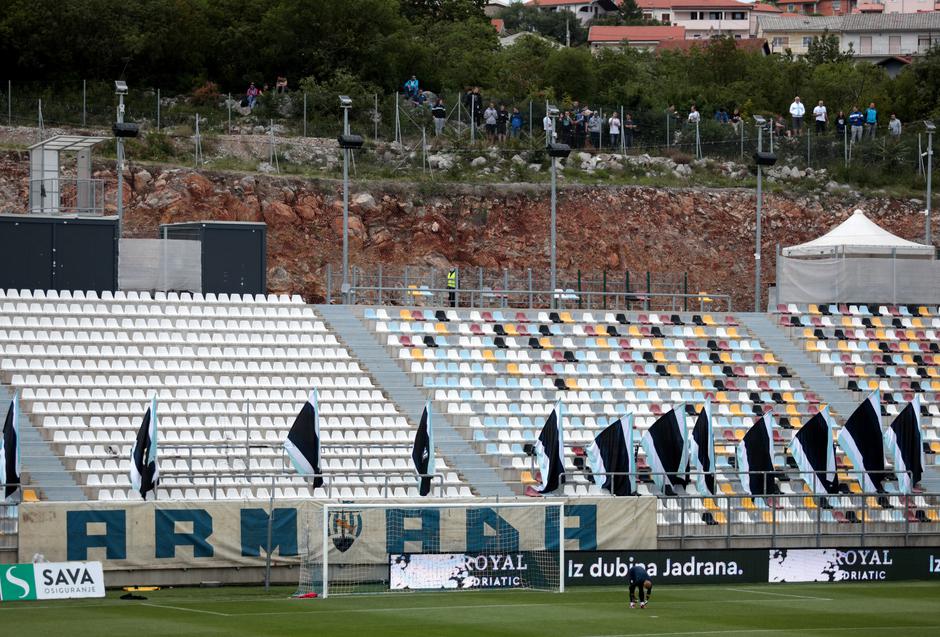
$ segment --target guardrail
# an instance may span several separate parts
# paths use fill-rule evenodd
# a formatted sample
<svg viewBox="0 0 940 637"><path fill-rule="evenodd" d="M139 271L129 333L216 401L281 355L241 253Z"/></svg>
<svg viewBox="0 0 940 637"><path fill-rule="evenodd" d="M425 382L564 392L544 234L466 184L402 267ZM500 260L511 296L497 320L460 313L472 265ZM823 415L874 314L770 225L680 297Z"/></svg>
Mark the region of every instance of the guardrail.
<svg viewBox="0 0 940 637"><path fill-rule="evenodd" d="M31 179L29 183L29 210L31 214L72 215L103 215L105 208L105 181L101 179L85 179L54 177L42 179Z"/></svg>
<svg viewBox="0 0 940 637"><path fill-rule="evenodd" d="M18 514L19 498L17 494L22 494L22 489L29 486L24 483L18 483L19 490L11 497L17 500L3 498L5 494L6 483L0 483L0 550L16 550L18 547Z"/></svg>

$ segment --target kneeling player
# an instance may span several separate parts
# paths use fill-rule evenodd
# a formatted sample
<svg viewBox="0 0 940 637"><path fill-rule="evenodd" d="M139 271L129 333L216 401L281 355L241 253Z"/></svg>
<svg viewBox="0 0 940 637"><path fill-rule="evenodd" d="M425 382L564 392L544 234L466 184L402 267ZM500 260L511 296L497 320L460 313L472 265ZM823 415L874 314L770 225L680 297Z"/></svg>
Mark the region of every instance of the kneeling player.
<svg viewBox="0 0 940 637"><path fill-rule="evenodd" d="M632 608L636 608L636 593L639 589L639 593L640 609L645 608L648 601L651 596L652 582L646 571L645 567L639 564L635 564L628 570L630 606Z"/></svg>

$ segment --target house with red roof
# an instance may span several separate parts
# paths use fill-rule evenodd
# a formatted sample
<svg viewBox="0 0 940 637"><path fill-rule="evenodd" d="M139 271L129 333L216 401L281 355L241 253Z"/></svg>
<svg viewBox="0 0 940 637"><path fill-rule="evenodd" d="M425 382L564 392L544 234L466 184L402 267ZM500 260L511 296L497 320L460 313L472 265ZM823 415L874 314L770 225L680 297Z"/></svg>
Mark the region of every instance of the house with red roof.
<svg viewBox="0 0 940 637"><path fill-rule="evenodd" d="M665 42L680 42L685 41L685 29L680 26L592 26L589 31L588 40L591 49L596 52L602 48L626 46L643 50L654 50Z"/></svg>
<svg viewBox="0 0 940 637"><path fill-rule="evenodd" d="M686 28L686 39L706 39L719 36L730 36L736 39L751 37L751 22L750 17L754 4L732 0L637 0L638 5L646 15L663 23Z"/></svg>
<svg viewBox="0 0 940 637"><path fill-rule="evenodd" d="M568 11L578 18L582 24L587 24L596 17L618 10L619 0L526 0L525 6L536 7L541 11Z"/></svg>

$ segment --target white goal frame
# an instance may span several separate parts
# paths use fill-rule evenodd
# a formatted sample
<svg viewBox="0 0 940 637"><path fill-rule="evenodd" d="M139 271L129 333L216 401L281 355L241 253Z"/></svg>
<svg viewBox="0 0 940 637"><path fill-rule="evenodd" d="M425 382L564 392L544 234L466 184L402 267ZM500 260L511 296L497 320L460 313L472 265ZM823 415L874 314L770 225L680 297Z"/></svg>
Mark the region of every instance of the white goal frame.
<svg viewBox="0 0 940 637"><path fill-rule="evenodd" d="M546 517L550 509L558 509L558 572L559 576L557 593L565 592L565 531L564 500L520 501L499 502L489 501L451 502L445 501L432 503L424 502L419 503L390 501L386 503L327 502L322 505L321 535L322 587L321 597L325 598L329 596L329 519L331 511L354 508L358 510L375 509L461 509L484 508L504 509L509 508L544 508Z"/></svg>

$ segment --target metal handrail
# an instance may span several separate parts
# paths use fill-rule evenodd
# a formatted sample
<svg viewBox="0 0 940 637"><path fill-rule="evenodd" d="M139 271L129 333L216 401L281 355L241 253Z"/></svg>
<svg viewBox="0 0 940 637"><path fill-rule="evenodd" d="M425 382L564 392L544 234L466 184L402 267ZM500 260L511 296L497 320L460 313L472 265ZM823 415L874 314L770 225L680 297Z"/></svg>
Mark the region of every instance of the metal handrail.
<svg viewBox="0 0 940 637"><path fill-rule="evenodd" d="M62 177L56 177L29 179L29 209L31 213L48 214L69 214L104 215L106 187L105 180L93 178L85 179Z"/></svg>
<svg viewBox="0 0 940 637"><path fill-rule="evenodd" d="M558 288L554 290L528 289L459 288L453 289L424 286L416 287L386 286L351 286L351 297L355 300L360 292L376 292L391 302L398 295L401 305L415 305L420 301L427 301L426 305L477 308L497 307L504 308L544 309L550 307L561 309L614 310L618 309L631 310L634 303L642 303L647 310L652 299L667 299L671 301L671 311L686 312L678 302L699 301L699 311L705 311L705 304L721 301L727 309L714 311L732 312L732 300L730 295L705 293L692 294L673 292L576 291L570 288ZM454 303L448 298L450 293L454 294ZM565 302L572 302L576 307L568 307Z"/></svg>

